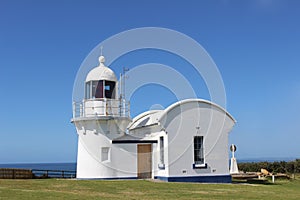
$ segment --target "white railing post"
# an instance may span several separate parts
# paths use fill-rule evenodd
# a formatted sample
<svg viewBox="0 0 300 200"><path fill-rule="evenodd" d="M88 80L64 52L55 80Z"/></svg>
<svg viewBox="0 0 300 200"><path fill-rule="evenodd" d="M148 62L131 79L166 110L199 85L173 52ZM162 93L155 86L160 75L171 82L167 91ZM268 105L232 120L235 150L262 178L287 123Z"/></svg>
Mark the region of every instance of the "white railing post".
<svg viewBox="0 0 300 200"><path fill-rule="evenodd" d="M119 110L119 116L122 116L122 99L119 99L119 104L118 102L119 106L118 104Z"/></svg>
<svg viewBox="0 0 300 200"><path fill-rule="evenodd" d="M73 118L82 117L87 117L86 115L90 116L91 114L93 117L98 116L109 116L130 117L130 103L125 101L124 99L110 99L103 98L99 99L87 100L85 99L80 102L73 102L72 105L73 113Z"/></svg>
<svg viewBox="0 0 300 200"><path fill-rule="evenodd" d="M84 116L83 115L83 107L81 103L80 104L80 117Z"/></svg>
<svg viewBox="0 0 300 200"><path fill-rule="evenodd" d="M81 104L82 104L82 117L85 117L85 101L83 100Z"/></svg>
<svg viewBox="0 0 300 200"><path fill-rule="evenodd" d="M130 102L128 100L128 108L127 113L127 117L130 117Z"/></svg>

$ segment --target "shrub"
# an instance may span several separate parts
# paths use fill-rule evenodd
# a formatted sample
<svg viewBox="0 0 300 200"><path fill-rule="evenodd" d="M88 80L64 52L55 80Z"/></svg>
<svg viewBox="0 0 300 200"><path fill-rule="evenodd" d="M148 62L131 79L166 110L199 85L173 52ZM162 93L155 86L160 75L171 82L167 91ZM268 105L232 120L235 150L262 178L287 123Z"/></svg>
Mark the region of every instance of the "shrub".
<svg viewBox="0 0 300 200"><path fill-rule="evenodd" d="M276 162L278 161L272 162L265 162L267 161L261 162L241 163L238 164L238 167L240 171L249 172L260 172L260 171L262 168L267 170L272 173L300 173L300 159L296 159L295 161L290 161L288 162L284 161Z"/></svg>

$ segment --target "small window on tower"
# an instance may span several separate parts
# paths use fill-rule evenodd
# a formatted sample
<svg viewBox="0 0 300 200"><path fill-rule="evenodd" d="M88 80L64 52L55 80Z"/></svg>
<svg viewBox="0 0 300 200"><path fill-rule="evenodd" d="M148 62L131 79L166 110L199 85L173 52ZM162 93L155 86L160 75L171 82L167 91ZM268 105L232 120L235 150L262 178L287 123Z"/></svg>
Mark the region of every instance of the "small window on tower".
<svg viewBox="0 0 300 200"><path fill-rule="evenodd" d="M101 160L102 162L106 161L110 161L110 148L108 147L102 147L101 150Z"/></svg>

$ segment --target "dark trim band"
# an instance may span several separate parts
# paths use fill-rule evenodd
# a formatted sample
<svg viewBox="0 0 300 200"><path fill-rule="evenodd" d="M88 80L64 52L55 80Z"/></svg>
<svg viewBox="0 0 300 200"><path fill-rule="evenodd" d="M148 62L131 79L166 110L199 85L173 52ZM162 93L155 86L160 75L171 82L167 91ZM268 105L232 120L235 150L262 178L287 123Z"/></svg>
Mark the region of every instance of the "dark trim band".
<svg viewBox="0 0 300 200"><path fill-rule="evenodd" d="M232 182L232 178L231 175L219 175L213 176L214 175L210 176L190 176L174 177L170 177L156 176L155 179L157 179L168 182L191 182L208 183L230 183Z"/></svg>
<svg viewBox="0 0 300 200"><path fill-rule="evenodd" d="M78 180L136 180L139 178L137 177L113 177L109 178L75 178Z"/></svg>

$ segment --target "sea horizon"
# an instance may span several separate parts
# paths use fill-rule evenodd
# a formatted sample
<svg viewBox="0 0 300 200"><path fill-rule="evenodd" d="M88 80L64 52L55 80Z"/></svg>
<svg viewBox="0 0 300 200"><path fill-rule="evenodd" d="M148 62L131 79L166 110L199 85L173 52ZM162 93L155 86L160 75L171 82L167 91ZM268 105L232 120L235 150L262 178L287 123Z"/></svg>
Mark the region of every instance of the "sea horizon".
<svg viewBox="0 0 300 200"><path fill-rule="evenodd" d="M299 157L267 157L253 158L249 157L251 158L236 158L237 162L243 163L254 162L266 162L264 161L269 162L284 161L288 162L289 161L293 161L297 159L299 159Z"/></svg>
<svg viewBox="0 0 300 200"><path fill-rule="evenodd" d="M0 168L15 168L19 169L44 170L52 170L71 171L76 171L76 162L70 162L56 163L52 163L48 162L50 163L2 163L0 164Z"/></svg>

